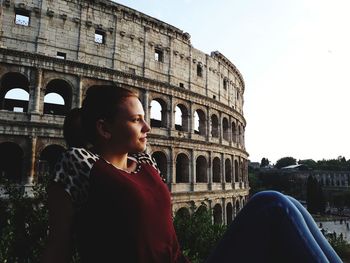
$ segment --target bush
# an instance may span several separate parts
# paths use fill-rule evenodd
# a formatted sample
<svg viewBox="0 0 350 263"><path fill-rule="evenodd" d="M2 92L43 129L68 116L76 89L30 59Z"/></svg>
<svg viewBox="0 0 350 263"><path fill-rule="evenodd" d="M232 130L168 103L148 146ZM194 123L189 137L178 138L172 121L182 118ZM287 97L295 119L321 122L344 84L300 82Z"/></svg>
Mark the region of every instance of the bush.
<svg viewBox="0 0 350 263"><path fill-rule="evenodd" d="M47 201L45 188L45 184L35 184L33 188L33 197L30 197L24 193L24 187L20 185L7 181L3 181L1 185L5 194L0 200L0 212L1 216L0 225L0 261L3 262L20 263L39 262L40 256L44 247L48 229L48 224Z"/></svg>
<svg viewBox="0 0 350 263"><path fill-rule="evenodd" d="M34 263L39 262L45 246L48 232L48 221L47 194L46 190L50 176L46 175L40 183L35 182L32 189L33 196L29 196L24 193L24 186L13 183L6 180L1 181L0 184L5 194L0 200L0 262L5 263ZM81 262L75 249L73 255L71 262L76 263Z"/></svg>
<svg viewBox="0 0 350 263"><path fill-rule="evenodd" d="M346 258L350 258L350 245L344 238L342 234L341 233L338 237L337 235L334 231L333 233L329 233L325 234L326 237L328 241L336 252L342 259Z"/></svg>
<svg viewBox="0 0 350 263"><path fill-rule="evenodd" d="M207 258L218 242L222 237L227 227L224 225L212 224L212 219L211 213L213 212L203 209L196 210L191 217L187 217L179 215L176 215L174 219L174 224L178 239L185 256L186 256L190 259L192 263L203 262Z"/></svg>

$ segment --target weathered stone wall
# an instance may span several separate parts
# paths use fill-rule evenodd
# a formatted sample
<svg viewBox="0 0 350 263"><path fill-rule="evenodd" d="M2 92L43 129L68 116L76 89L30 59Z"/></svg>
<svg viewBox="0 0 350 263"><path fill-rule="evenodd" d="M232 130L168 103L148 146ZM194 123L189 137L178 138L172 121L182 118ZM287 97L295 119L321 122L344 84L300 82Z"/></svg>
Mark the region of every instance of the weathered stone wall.
<svg viewBox="0 0 350 263"><path fill-rule="evenodd" d="M236 67L219 52L213 52L209 55L191 46L189 34L173 26L129 8L109 1L48 1L44 0L22 1L3 0L1 5L0 56L0 98L1 102L0 121L0 152L4 143L11 142L23 151L22 179L24 183L31 182L41 171L42 163L50 160L52 153L65 146L62 135L63 113L72 108L81 106L86 90L93 85L106 84L120 84L137 91L144 106L147 120L151 120L151 104L153 100L160 102L162 109L161 127L152 127L149 151L159 159L173 197L173 212L182 207L188 207L192 204L199 206L202 202L211 207L218 203L222 208L222 217L225 223L225 206L232 205L234 213L242 207L248 195L247 160L248 155L244 145L244 129L246 124L243 114L244 81ZM5 107L7 92L15 88L20 88L28 93L29 98L23 112L15 112ZM177 182L179 159L179 154L187 158L188 179L183 182ZM46 96L52 92L62 96L64 104L57 109L45 101ZM213 182L213 157L220 159L220 182ZM177 106L182 110L182 125L179 129L175 124L175 114ZM16 14L23 15L29 19L28 25L17 25L15 19ZM195 121L193 117L197 110L200 116L199 132L195 131ZM95 32L104 38L101 44L95 42ZM218 120L217 126L213 128L212 117ZM198 167L197 162L204 164L205 168ZM196 178L202 178L203 182L198 183Z"/></svg>

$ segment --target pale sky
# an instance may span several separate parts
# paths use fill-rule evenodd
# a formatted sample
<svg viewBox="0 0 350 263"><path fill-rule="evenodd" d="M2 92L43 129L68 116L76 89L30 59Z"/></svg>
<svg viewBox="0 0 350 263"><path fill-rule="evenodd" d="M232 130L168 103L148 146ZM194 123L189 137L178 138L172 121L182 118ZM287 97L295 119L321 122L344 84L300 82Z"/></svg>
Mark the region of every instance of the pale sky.
<svg viewBox="0 0 350 263"><path fill-rule="evenodd" d="M218 50L237 66L244 78L246 88L244 96L244 115L247 121L246 132L246 147L251 161L260 161L263 156L273 162L282 157L291 156L297 159L311 158L316 160L336 158L340 155L350 158L350 125L347 117L350 112L350 81L348 72L350 68L350 0L189 0L119 0L118 2L159 19L190 33L192 46L208 54L212 51Z"/></svg>

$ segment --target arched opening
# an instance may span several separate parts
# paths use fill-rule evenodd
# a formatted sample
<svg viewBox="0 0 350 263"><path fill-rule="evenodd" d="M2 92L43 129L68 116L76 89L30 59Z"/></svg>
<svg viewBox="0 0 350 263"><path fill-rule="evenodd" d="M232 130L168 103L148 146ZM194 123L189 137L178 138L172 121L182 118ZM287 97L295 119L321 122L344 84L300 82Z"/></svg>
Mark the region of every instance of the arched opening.
<svg viewBox="0 0 350 263"><path fill-rule="evenodd" d="M227 141L229 140L229 133L228 122L227 118L224 117L222 121L223 133L223 139Z"/></svg>
<svg viewBox="0 0 350 263"><path fill-rule="evenodd" d="M207 209L206 205L203 205L203 204L199 206L196 211L196 214L201 215L205 214L205 212L206 214L208 210Z"/></svg>
<svg viewBox="0 0 350 263"><path fill-rule="evenodd" d="M226 217L227 225L228 225L232 222L233 218L233 208L231 203L227 203L226 208Z"/></svg>
<svg viewBox="0 0 350 263"><path fill-rule="evenodd" d="M167 159L166 155L162 152L161 151L157 151L152 154L152 156L156 162L161 174L162 178L165 178L163 179L167 180Z"/></svg>
<svg viewBox="0 0 350 263"><path fill-rule="evenodd" d="M22 177L22 173L24 153L20 146L15 143L11 142L4 142L0 144L0 172L1 178L4 178L13 182L20 182Z"/></svg>
<svg viewBox="0 0 350 263"><path fill-rule="evenodd" d="M228 182L232 182L232 174L231 161L230 159L226 159L225 162L225 181Z"/></svg>
<svg viewBox="0 0 350 263"><path fill-rule="evenodd" d="M61 115L65 116L71 108L72 94L72 87L65 81L60 79L56 79L50 81L47 86L45 91L44 104L44 114Z"/></svg>
<svg viewBox="0 0 350 263"><path fill-rule="evenodd" d="M211 117L211 133L212 137L217 138L219 137L218 120L218 118L214 113Z"/></svg>
<svg viewBox="0 0 350 263"><path fill-rule="evenodd" d="M205 123L206 123L205 119L205 115L203 111L201 110L196 110L194 114L194 133L199 135L204 136L206 135L206 127Z"/></svg>
<svg viewBox="0 0 350 263"><path fill-rule="evenodd" d="M221 170L220 159L217 157L216 156L213 160L213 182L221 182Z"/></svg>
<svg viewBox="0 0 350 263"><path fill-rule="evenodd" d="M240 207L239 200L236 200L235 207L236 205L235 214L236 215L239 213L240 209Z"/></svg>
<svg viewBox="0 0 350 263"><path fill-rule="evenodd" d="M222 208L220 204L216 204L213 209L214 224L220 224L224 223L222 221Z"/></svg>
<svg viewBox="0 0 350 263"><path fill-rule="evenodd" d="M0 95L0 103L1 109L10 111L21 112L28 112L29 96L29 82L27 78L20 73L16 72L9 72L4 75L1 80Z"/></svg>
<svg viewBox="0 0 350 263"><path fill-rule="evenodd" d="M231 125L232 140L235 144L237 140L236 136L237 138L236 131L236 125L233 121L231 124Z"/></svg>
<svg viewBox="0 0 350 263"><path fill-rule="evenodd" d="M185 154L181 153L177 156L176 161L176 183L188 183L189 181L189 159Z"/></svg>
<svg viewBox="0 0 350 263"><path fill-rule="evenodd" d="M151 106L150 113L150 117L151 127L158 128L162 127L166 127L166 105L164 101L160 99L154 99L153 101L152 99L150 106Z"/></svg>
<svg viewBox="0 0 350 263"><path fill-rule="evenodd" d="M238 162L236 159L234 163L235 163L234 167L235 165L234 169L235 167L235 182L239 182L239 177L238 170L239 172L238 166Z"/></svg>
<svg viewBox="0 0 350 263"><path fill-rule="evenodd" d="M54 170L55 165L61 155L64 152L65 148L59 145L49 145L42 150L40 154L38 166L38 171L37 171L39 175L48 175L48 173L52 173Z"/></svg>
<svg viewBox="0 0 350 263"><path fill-rule="evenodd" d="M203 156L199 156L196 160L196 182L200 183L204 183L208 182L207 173L207 161L205 157Z"/></svg>
<svg viewBox="0 0 350 263"><path fill-rule="evenodd" d="M175 129L179 131L188 131L188 113L187 109L184 105L180 104L178 104L175 108Z"/></svg>
<svg viewBox="0 0 350 263"><path fill-rule="evenodd" d="M242 132L240 124L238 127L238 143L241 144L242 144L242 137L241 139Z"/></svg>
<svg viewBox="0 0 350 263"><path fill-rule="evenodd" d="M190 214L189 210L185 207L184 207L180 208L180 209L176 211L176 217L182 219L182 220L186 220L190 219Z"/></svg>

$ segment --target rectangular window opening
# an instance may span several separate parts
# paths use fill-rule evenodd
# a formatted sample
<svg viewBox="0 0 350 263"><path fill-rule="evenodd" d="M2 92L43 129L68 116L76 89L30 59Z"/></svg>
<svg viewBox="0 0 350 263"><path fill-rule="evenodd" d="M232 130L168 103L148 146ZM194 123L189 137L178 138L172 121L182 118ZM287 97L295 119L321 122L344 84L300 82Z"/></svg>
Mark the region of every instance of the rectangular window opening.
<svg viewBox="0 0 350 263"><path fill-rule="evenodd" d="M105 44L106 42L106 35L104 31L96 29L95 32L95 40L94 38L95 43L101 44Z"/></svg>
<svg viewBox="0 0 350 263"><path fill-rule="evenodd" d="M184 88L184 84L180 82L179 85L180 88Z"/></svg>
<svg viewBox="0 0 350 263"><path fill-rule="evenodd" d="M202 67L203 66L197 65L197 75L198 77L202 77L203 74L202 73L203 70Z"/></svg>
<svg viewBox="0 0 350 263"><path fill-rule="evenodd" d="M227 83L228 83L227 79L224 79L223 82L223 87L226 91L227 89Z"/></svg>
<svg viewBox="0 0 350 263"><path fill-rule="evenodd" d="M29 17L29 12L25 10L21 10L17 9L16 11L15 9L15 24L25 26L29 26L30 16Z"/></svg>
<svg viewBox="0 0 350 263"><path fill-rule="evenodd" d="M57 52L56 58L62 59L66 59L66 53L61 52Z"/></svg>
<svg viewBox="0 0 350 263"><path fill-rule="evenodd" d="M154 57L155 55L155 60L159 62L163 62L163 51L160 49L156 48L155 50Z"/></svg>
<svg viewBox="0 0 350 263"><path fill-rule="evenodd" d="M134 68L129 67L129 72L130 74L134 74L135 76L136 72L136 69Z"/></svg>

